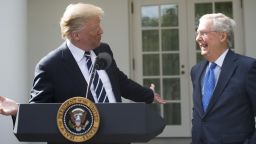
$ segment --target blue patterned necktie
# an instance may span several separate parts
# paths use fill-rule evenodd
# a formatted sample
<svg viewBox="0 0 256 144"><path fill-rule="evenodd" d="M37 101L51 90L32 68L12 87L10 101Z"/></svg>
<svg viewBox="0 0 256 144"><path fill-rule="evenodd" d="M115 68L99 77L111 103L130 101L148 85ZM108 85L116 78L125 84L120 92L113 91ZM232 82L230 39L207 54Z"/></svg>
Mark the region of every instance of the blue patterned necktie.
<svg viewBox="0 0 256 144"><path fill-rule="evenodd" d="M93 84L94 88L98 101L99 102L103 103L105 102L109 102L109 99L108 99L106 91L100 78L99 77L98 73L96 72L98 71L95 71L95 75L93 80ZM86 62L88 70L90 74L91 75L93 68L92 61L90 55L90 53L89 52L85 52Z"/></svg>
<svg viewBox="0 0 256 144"><path fill-rule="evenodd" d="M209 68L206 74L205 75L204 81L203 84L203 97L202 99L204 111L206 111L211 98L214 90L215 84L216 83L215 80L214 70L216 66L216 64L215 63L211 63Z"/></svg>

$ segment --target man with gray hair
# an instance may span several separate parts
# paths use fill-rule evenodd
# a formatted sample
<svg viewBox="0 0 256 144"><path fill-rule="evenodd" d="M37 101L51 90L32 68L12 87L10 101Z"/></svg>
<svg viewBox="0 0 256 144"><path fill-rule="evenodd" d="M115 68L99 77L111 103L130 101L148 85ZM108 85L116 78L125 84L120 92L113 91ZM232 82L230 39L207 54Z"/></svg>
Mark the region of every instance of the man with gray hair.
<svg viewBox="0 0 256 144"><path fill-rule="evenodd" d="M193 87L193 107L192 130L192 144L255 144L256 142L255 122L256 106L256 59L244 56L234 53L231 49L232 44L233 32L235 25L235 21L221 13L217 13L213 14L207 14L202 16L196 33L196 40L201 50L201 55L206 59L191 68L191 76Z"/></svg>

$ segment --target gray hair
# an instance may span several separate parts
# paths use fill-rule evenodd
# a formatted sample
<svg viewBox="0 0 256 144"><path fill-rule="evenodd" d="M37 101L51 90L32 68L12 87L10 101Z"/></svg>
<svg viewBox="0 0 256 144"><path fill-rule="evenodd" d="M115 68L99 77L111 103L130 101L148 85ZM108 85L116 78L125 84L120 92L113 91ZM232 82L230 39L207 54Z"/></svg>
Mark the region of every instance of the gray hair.
<svg viewBox="0 0 256 144"><path fill-rule="evenodd" d="M102 18L104 13L104 12L100 7L90 4L78 3L76 4L72 4L68 5L60 21L60 25L62 38L66 39L71 39L71 33L74 32L81 30L83 28L84 28L86 22L90 19L96 17Z"/></svg>
<svg viewBox="0 0 256 144"><path fill-rule="evenodd" d="M213 24L212 30L215 31L226 32L227 34L228 45L230 49L232 46L232 41L234 37L234 27L236 26L236 22L234 20L227 16L221 13L214 13L212 14L207 14L202 16L199 21L201 22L201 21L206 19L208 20L212 20Z"/></svg>

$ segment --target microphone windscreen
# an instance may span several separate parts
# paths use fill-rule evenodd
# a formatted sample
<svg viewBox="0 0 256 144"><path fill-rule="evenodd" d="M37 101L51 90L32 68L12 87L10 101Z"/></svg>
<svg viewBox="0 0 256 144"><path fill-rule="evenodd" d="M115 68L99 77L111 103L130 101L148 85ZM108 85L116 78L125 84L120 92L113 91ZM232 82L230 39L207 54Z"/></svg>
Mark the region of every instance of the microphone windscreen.
<svg viewBox="0 0 256 144"><path fill-rule="evenodd" d="M105 52L101 52L103 53L99 53L96 59L95 65L95 69L98 70L102 70L106 69L110 66L112 62L112 58L111 58L110 54L109 54Z"/></svg>

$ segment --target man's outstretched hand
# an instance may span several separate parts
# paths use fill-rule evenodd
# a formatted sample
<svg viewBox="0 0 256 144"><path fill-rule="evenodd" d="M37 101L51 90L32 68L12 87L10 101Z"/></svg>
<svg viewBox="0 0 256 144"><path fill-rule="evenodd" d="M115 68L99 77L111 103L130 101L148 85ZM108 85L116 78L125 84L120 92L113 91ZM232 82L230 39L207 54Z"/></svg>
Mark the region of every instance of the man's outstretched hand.
<svg viewBox="0 0 256 144"><path fill-rule="evenodd" d="M0 114L8 116L11 116L9 115L15 116L17 114L18 108L19 106L17 102L13 100L6 97L0 96Z"/></svg>
<svg viewBox="0 0 256 144"><path fill-rule="evenodd" d="M156 85L152 84L151 83L150 88L154 93L154 101L161 104L165 104L167 102L165 100L161 98L161 96L157 93L155 91L155 86Z"/></svg>

